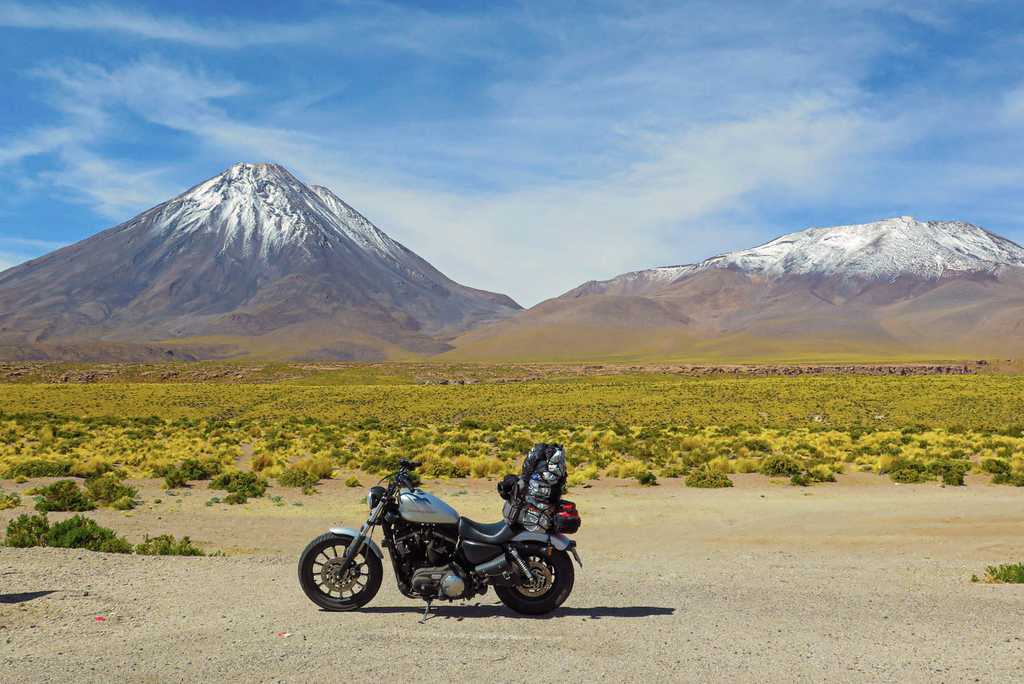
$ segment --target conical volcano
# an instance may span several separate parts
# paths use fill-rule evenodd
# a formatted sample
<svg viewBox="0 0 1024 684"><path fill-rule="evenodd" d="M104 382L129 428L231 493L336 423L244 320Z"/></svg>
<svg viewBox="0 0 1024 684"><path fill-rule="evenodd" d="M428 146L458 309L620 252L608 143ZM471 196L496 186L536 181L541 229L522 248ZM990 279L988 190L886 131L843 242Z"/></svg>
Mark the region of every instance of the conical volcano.
<svg viewBox="0 0 1024 684"><path fill-rule="evenodd" d="M447 338L480 324L499 320L520 310L510 297L461 286L386 234L324 186L306 186L282 166L273 164L238 164L174 198L83 241L0 273L0 345L122 343L161 343L234 354L250 354L292 358L376 359L445 350Z"/></svg>

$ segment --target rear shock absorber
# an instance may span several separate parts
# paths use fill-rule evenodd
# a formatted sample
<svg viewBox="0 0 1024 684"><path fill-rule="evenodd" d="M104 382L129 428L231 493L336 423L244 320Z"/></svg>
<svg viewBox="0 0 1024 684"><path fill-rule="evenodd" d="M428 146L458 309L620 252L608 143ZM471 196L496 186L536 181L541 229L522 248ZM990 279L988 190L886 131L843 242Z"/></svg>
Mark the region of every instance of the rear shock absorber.
<svg viewBox="0 0 1024 684"><path fill-rule="evenodd" d="M525 578L530 582L533 582L534 577L529 567L521 557L514 546L510 546L509 549L510 554Z"/></svg>

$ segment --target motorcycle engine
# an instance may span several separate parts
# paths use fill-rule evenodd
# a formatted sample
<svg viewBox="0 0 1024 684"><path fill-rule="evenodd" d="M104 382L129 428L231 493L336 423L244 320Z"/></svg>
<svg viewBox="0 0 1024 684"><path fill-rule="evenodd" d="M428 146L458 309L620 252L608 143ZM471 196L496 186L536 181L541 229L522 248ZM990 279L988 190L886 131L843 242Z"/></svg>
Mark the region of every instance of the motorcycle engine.
<svg viewBox="0 0 1024 684"><path fill-rule="evenodd" d="M409 584L415 592L424 597L460 598L466 594L466 580L457 566L452 562L455 554L456 541L445 534L429 527L408 525L396 531L394 547L398 554L405 576L409 578Z"/></svg>
<svg viewBox="0 0 1024 684"><path fill-rule="evenodd" d="M418 569L414 571L411 582L413 589L422 596L426 598L442 595L447 598L453 599L462 597L466 591L465 581L454 565L427 567Z"/></svg>

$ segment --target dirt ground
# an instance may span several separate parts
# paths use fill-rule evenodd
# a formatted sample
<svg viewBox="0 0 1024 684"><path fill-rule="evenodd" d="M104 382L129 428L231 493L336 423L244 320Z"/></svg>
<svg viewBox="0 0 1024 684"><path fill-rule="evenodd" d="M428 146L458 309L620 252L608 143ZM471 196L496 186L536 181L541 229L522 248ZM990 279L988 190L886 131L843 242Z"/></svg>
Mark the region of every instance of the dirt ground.
<svg viewBox="0 0 1024 684"><path fill-rule="evenodd" d="M584 563L567 604L548 619L521 618L501 607L492 592L471 602L442 605L426 624L417 624L423 604L401 597L388 574L376 599L360 613L322 613L303 596L296 579L296 558L307 541L338 521L357 526L365 516L364 492L331 480L313 497L277 488L278 504L266 498L243 506L205 505L214 493L197 484L187 495L168 496L153 482L143 483L144 507L132 512L97 511L93 517L137 542L146 534L188 534L208 550L223 549L226 558L153 558L61 550L0 548L0 665L4 681L320 681L324 680L505 681L1019 681L1024 657L1024 585L988 585L969 581L988 564L1024 560L1024 491L970 478L966 488L895 484L872 475L850 474L836 484L803 489L770 482L759 475L738 476L732 490L693 490L668 479L652 490L612 481L572 492L585 520L577 539ZM501 504L491 484L453 482L426 485L466 515L478 520L498 519ZM0 513L0 525L28 508Z"/></svg>

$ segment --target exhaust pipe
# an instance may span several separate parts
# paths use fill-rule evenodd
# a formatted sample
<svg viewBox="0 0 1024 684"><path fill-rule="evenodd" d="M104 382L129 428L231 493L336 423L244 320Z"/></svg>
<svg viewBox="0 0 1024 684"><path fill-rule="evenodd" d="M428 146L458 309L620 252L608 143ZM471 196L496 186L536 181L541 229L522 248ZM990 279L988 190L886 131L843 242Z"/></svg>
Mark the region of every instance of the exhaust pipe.
<svg viewBox="0 0 1024 684"><path fill-rule="evenodd" d="M502 575L510 570L511 566L505 554L501 554L495 558L479 565L474 568L475 572L490 576L498 576Z"/></svg>

